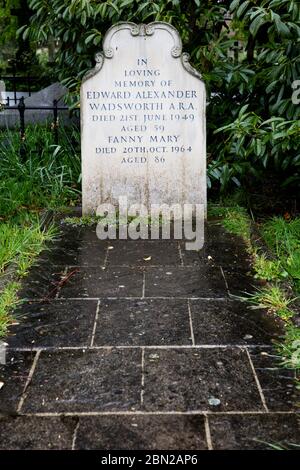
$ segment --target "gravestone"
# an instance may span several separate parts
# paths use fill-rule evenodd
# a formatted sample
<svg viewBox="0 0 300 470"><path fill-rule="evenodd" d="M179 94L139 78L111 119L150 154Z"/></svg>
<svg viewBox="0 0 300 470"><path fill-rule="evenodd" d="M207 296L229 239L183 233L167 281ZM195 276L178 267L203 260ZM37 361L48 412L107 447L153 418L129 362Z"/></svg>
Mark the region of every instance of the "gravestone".
<svg viewBox="0 0 300 470"><path fill-rule="evenodd" d="M103 52L96 55L96 67L84 77L81 88L81 123L83 214L94 214L101 203L110 203L117 206L120 196L127 196L128 204L143 204L150 210L151 204L203 204L206 208L206 122L205 118L206 98L205 87L200 74L190 65L188 54L182 53L182 44L178 31L171 25L160 21L148 24L119 23L108 29L103 42Z"/></svg>
<svg viewBox="0 0 300 470"><path fill-rule="evenodd" d="M37 92L33 92L31 96L26 96L26 93L22 92L17 92L17 98L19 99L23 96L25 96L24 105L25 103L25 108L36 107L52 107L54 99L58 101L58 106L65 106L63 100L63 99L67 92L67 88L58 82L57 82ZM53 110L33 109L34 110L27 109L25 112L25 124L44 124L53 121ZM18 109L10 109L8 108L0 113L0 128L12 128L19 127L20 123L20 117ZM73 121L70 120L68 111L59 110L59 119L66 125L70 124ZM11 97L10 106L16 106L19 102L15 103L13 99L13 94L7 92L7 95ZM1 95L0 97L0 104L1 102Z"/></svg>
<svg viewBox="0 0 300 470"><path fill-rule="evenodd" d="M58 101L59 105L63 105L63 99L67 92L67 88L60 83L56 82L49 86L39 91L34 93L29 97L25 98L25 105L29 107L32 106L46 106L53 107L53 101L56 100Z"/></svg>

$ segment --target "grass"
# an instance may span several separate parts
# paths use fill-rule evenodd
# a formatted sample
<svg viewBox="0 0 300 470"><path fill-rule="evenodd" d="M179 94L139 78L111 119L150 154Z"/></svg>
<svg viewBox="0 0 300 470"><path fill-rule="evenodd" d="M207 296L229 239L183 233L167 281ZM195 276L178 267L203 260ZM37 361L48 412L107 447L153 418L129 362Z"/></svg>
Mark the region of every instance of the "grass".
<svg viewBox="0 0 300 470"><path fill-rule="evenodd" d="M265 254L259 254L258 250L253 249L254 261L255 278L260 279L264 279L268 281L273 281L277 279L286 278L289 274L283 269L279 260L269 260Z"/></svg>
<svg viewBox="0 0 300 470"><path fill-rule="evenodd" d="M75 226L92 226L97 224L101 224L104 226L116 227L117 228L123 225L129 225L133 223L135 227L139 225L144 227L147 226L154 227L160 226L160 227L164 226L164 220L167 225L169 224L169 218L164 219L162 213L158 214L157 217L135 215L135 216L126 214L128 215L126 217L121 214L116 210L115 215L111 214L111 215L100 216L94 215L89 215L78 217L65 217L65 223Z"/></svg>
<svg viewBox="0 0 300 470"><path fill-rule="evenodd" d="M291 323L286 326L286 331L285 338L284 342L280 343L278 346L278 351L282 357L282 362L283 366L293 369L300 369L300 328ZM300 388L299 384L297 388Z"/></svg>
<svg viewBox="0 0 300 470"><path fill-rule="evenodd" d="M292 220L287 220L278 217L274 217L263 225L261 231L264 239L269 248L274 252L282 268L292 280L295 291L300 294L300 217Z"/></svg>
<svg viewBox="0 0 300 470"><path fill-rule="evenodd" d="M259 228L263 241L271 252L268 256L258 247L251 243L250 235L251 221L250 217L245 209L234 203L230 205L227 200L221 205L210 205L208 212L210 217L222 217L222 225L230 232L243 237L254 260L253 266L255 277L266 281L265 287L248 296L246 300L256 307L266 309L283 320L285 327L285 336L283 341L277 344L277 349L282 358L282 365L287 368L300 369L300 328L294 323L296 301L299 300L300 286L300 218L289 220L282 217L274 217L260 224ZM287 292L286 283L291 285L295 294L293 298Z"/></svg>
<svg viewBox="0 0 300 470"><path fill-rule="evenodd" d="M19 302L18 298L17 293L21 285L17 282L10 282L6 287L1 293L0 298L0 337L4 337L7 332L8 327L13 323L14 319L12 315L13 310Z"/></svg>
<svg viewBox="0 0 300 470"><path fill-rule="evenodd" d="M269 448L273 450L280 450L278 451L287 450L298 450L300 447L300 445L298 444L288 442L278 443L271 443L257 439L255 439L255 441L266 445L266 449Z"/></svg>
<svg viewBox="0 0 300 470"><path fill-rule="evenodd" d="M285 321L293 317L294 313L289 307L295 299L291 299L287 297L282 289L277 285L271 285L259 290L258 290L253 294L249 294L248 300L259 308L265 308L272 312Z"/></svg>
<svg viewBox="0 0 300 470"><path fill-rule="evenodd" d="M0 239L1 243L0 248L0 275L4 273L6 268L10 265L16 265L18 276L24 276L31 265L35 257L40 253L44 246L45 242L53 237L55 233L54 227L50 227L47 231L41 230L40 223L38 217L35 215L27 225L20 226L12 223L0 223Z"/></svg>
<svg viewBox="0 0 300 470"><path fill-rule="evenodd" d="M75 226L92 226L100 222L103 218L102 216L88 215L84 216L78 217L66 217L65 219L65 223Z"/></svg>
<svg viewBox="0 0 300 470"><path fill-rule="evenodd" d="M38 255L45 247L45 243L55 235L54 227L42 231L39 215L42 209L58 208L62 206L76 205L80 197L80 174L81 168L79 142L79 131L75 128L63 128L59 130L59 145L55 145L53 141L53 134L50 127L38 125L27 127L25 143L26 157L24 161L19 158L20 140L19 131L0 130L0 278L6 275L7 267L15 267L15 276L17 281L26 274ZM8 326L12 321L11 311L18 301L17 296L18 282L14 282L7 285L5 289L0 293L0 337L6 334Z"/></svg>
<svg viewBox="0 0 300 470"><path fill-rule="evenodd" d="M208 209L208 215L211 217L222 217L222 222L224 226L228 231L241 237L245 240L246 243L249 243L250 239L250 220L246 209L238 205L226 206L214 204L209 204Z"/></svg>
<svg viewBox="0 0 300 470"><path fill-rule="evenodd" d="M45 243L56 235L56 230L53 226L49 227L47 231L41 229L39 218L35 214L25 226L14 223L0 223L0 279L5 279L7 267L15 267L14 276L16 281L25 276L39 254L45 247ZM10 313L18 302L17 292L20 286L19 282L10 282L0 293L0 337L6 334L8 327L13 320Z"/></svg>
<svg viewBox="0 0 300 470"><path fill-rule="evenodd" d="M18 132L8 130L0 132L0 217L4 220L19 219L20 215L39 211L42 207L53 208L64 205L74 205L80 199L80 173L81 169L79 145L79 132L74 128L67 130L62 129L60 133L60 145L53 145L53 135L50 129L40 126L32 126L27 128L26 149L26 161L22 162L19 155L19 136Z"/></svg>

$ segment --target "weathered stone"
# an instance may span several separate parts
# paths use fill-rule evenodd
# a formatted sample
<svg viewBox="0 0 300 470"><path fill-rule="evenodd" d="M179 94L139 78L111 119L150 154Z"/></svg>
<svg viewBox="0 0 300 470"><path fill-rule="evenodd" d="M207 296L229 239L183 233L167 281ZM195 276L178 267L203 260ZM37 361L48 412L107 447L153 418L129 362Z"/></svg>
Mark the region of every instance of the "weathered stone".
<svg viewBox="0 0 300 470"><path fill-rule="evenodd" d="M213 447L214 450L272 450L272 446L276 446L293 450L299 446L299 420L296 415L281 414L283 415L270 414L253 415L209 416L209 423Z"/></svg>
<svg viewBox="0 0 300 470"><path fill-rule="evenodd" d="M98 301L92 300L79 301L73 300L62 301L54 300L51 302L27 302L21 305L15 313L19 321L17 325L11 327L9 335L7 339L10 347L51 347L90 346L93 325Z"/></svg>
<svg viewBox="0 0 300 470"><path fill-rule="evenodd" d="M274 338L278 338L282 331L271 316L261 309L251 309L247 303L233 300L203 300L191 299L190 304L195 344L242 345L258 345L262 344L267 345L271 345Z"/></svg>
<svg viewBox="0 0 300 470"><path fill-rule="evenodd" d="M57 351L51 353L42 352L39 360L22 409L25 412L53 412L57 411L66 412L129 410L139 409L140 401L141 366L141 351L133 349L119 350L121 349L89 350Z"/></svg>
<svg viewBox="0 0 300 470"><path fill-rule="evenodd" d="M53 101L55 100L59 101L65 96L67 92L67 88L58 82L57 82L39 91L34 93L29 97L25 98L24 103L25 101L25 106L31 107L38 106L46 106L53 107ZM60 104L63 105L63 103Z"/></svg>
<svg viewBox="0 0 300 470"><path fill-rule="evenodd" d="M57 82L39 91L34 93L30 96L26 96L26 94L18 93L19 98L25 95L24 103L25 105L25 124L33 124L49 122L53 121L53 110L34 109L34 110L26 109L30 107L53 107L53 101L57 100L59 106L65 106L62 99L67 92L67 88L62 85L58 82ZM19 126L20 120L19 110L14 109L6 109L0 113L0 128L5 127L12 128ZM70 124L71 122L68 115L68 111L59 110L59 119L65 123L63 124ZM13 102L11 102L12 107L17 105Z"/></svg>
<svg viewBox="0 0 300 470"><path fill-rule="evenodd" d="M6 354L6 363L0 365L0 380L3 384L3 385L0 391L0 413L9 414L14 414L17 410L31 367L35 357L35 353L28 352L8 351Z"/></svg>
<svg viewBox="0 0 300 470"><path fill-rule="evenodd" d="M196 350L191 348L162 350L153 348L145 351L145 378L144 405L147 412L156 410L163 411L209 411L262 411L263 407L246 352L238 349L200 349ZM210 404L213 398L221 403L217 406Z"/></svg>
<svg viewBox="0 0 300 470"><path fill-rule="evenodd" d="M72 440L74 432L78 419L73 417L28 417L21 416L17 417L0 417L0 450L59 450L72 448Z"/></svg>
<svg viewBox="0 0 300 470"><path fill-rule="evenodd" d="M138 25L131 23L119 23L108 30L103 43L103 54L96 54L96 68L87 74L82 84L81 93L83 197L83 213L93 213L101 203L111 203L117 206L121 196L126 196L129 204L144 204L149 210L151 204L206 204L206 146L205 113L206 99L205 88L200 75L189 63L187 54L182 54L182 46L178 31L171 25L160 21L145 25Z"/></svg>
<svg viewBox="0 0 300 470"><path fill-rule="evenodd" d="M162 450L180 450L195 449L200 450L207 448L203 416L172 416L168 415L152 416L122 416L110 415L112 416L89 417L81 417L75 444L76 449L100 449L153 450L157 449Z"/></svg>
<svg viewBox="0 0 300 470"><path fill-rule="evenodd" d="M60 293L60 297L64 298L81 297L141 297L143 288L143 272L137 269L122 267L114 268L106 270L100 267L98 268L82 267L84 268L74 269L74 274L66 284L62 286Z"/></svg>
<svg viewBox="0 0 300 470"><path fill-rule="evenodd" d="M175 299L166 300L156 299L149 299L121 300L105 300L101 301L94 343L95 346L125 345L182 345L191 345L191 338L188 309L187 301Z"/></svg>
<svg viewBox="0 0 300 470"><path fill-rule="evenodd" d="M200 270L199 267L173 266L168 267L155 267L145 268L145 276L146 280L145 293L145 297L205 297L209 298L213 297L227 297L227 291L226 286L219 267L202 266Z"/></svg>

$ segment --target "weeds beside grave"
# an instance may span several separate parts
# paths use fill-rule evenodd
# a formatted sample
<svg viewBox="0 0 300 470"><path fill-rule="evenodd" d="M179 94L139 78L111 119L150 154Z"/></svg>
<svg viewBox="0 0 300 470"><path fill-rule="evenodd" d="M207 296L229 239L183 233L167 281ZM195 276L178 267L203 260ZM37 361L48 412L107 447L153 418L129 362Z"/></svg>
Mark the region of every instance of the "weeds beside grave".
<svg viewBox="0 0 300 470"><path fill-rule="evenodd" d="M45 247L46 241L54 237L55 231L52 226L42 230L40 213L43 209L56 208L67 205L72 206L78 202L80 195L80 169L79 132L74 128L60 130L60 145L53 145L53 136L51 130L44 126L28 126L26 134L26 161L21 161L19 154L19 135L17 131L0 131L0 281L1 285L0 300L0 337L5 334L9 325L13 320L10 313L18 301L17 294L19 287L19 279L25 276L38 255ZM12 269L14 273L12 282L7 272Z"/></svg>
<svg viewBox="0 0 300 470"><path fill-rule="evenodd" d="M53 134L47 126L36 125L26 127L26 159L22 161L19 154L20 140L18 132L7 130L0 132L0 196L1 200L0 215L1 219L10 219L15 216L19 217L21 213L33 212L45 208L74 205L80 198L80 175L81 169L79 144L80 140L79 131L75 128L60 129L60 145L53 145Z"/></svg>
<svg viewBox="0 0 300 470"><path fill-rule="evenodd" d="M3 290L0 295L0 337L6 336L5 335L9 326L14 321L13 317L11 313L19 301L18 298L17 293L21 285L17 282L10 282Z"/></svg>
<svg viewBox="0 0 300 470"><path fill-rule="evenodd" d="M253 257L253 268L255 272L255 277L265 281L266 285L246 298L253 306L266 308L269 312L279 317L284 321L285 329L285 336L283 342L277 344L277 350L281 356L283 365L288 368L300 369L300 329L297 323L297 303L299 299L300 285L300 218L293 219L280 217L271 218L257 226L263 243L270 252L266 253L251 238L251 219L246 210L238 205L223 205L214 204L209 206L209 214L213 217L222 217L222 225L230 232L243 237Z"/></svg>

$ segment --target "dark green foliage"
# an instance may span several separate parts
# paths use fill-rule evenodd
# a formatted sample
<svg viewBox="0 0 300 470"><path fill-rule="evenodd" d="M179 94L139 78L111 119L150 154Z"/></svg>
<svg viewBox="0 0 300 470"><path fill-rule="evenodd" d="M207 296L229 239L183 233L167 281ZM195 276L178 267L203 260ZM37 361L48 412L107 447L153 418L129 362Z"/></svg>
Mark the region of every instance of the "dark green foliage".
<svg viewBox="0 0 300 470"><path fill-rule="evenodd" d="M46 43L51 37L60 38L60 47L56 59L57 72L71 90L70 101L77 102L80 81L85 72L93 66L92 59L96 51L100 49L105 31L113 24L119 21L150 22L159 20L172 23L179 31L183 40L185 50L190 53L194 66L202 72L208 90L208 142L209 146L208 185L227 190L233 185L250 185L273 175L278 175L282 184L296 186L299 182L299 126L300 106L292 102L292 83L300 77L300 6L298 0L226 0L222 1L212 0L159 0L155 1L131 0L100 1L96 0L29 0L33 15L30 26L21 30L23 37ZM231 20L226 19L230 11Z"/></svg>

